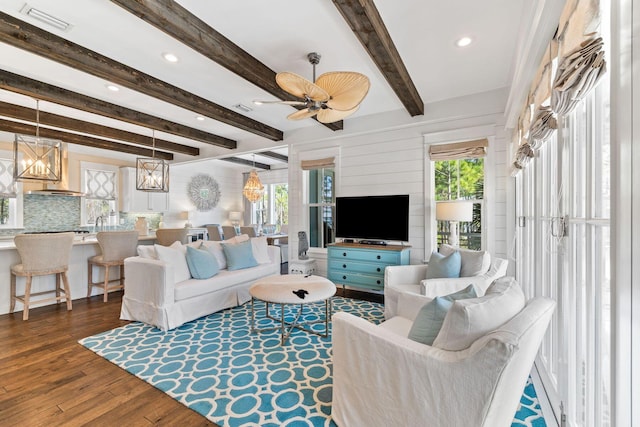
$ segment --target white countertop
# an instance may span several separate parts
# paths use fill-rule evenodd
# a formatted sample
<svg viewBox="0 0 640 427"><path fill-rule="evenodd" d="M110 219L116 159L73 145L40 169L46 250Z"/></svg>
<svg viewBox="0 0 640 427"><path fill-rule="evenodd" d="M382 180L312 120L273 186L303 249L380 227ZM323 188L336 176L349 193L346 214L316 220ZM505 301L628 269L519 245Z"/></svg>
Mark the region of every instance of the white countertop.
<svg viewBox="0 0 640 427"><path fill-rule="evenodd" d="M91 233L90 234L80 235L75 236L73 245L84 245L97 244L96 234ZM5 250L15 250L15 245L13 240L13 236L8 236L5 238L0 239L0 251ZM144 241L155 240L156 238L155 234L148 234L150 235L139 236L139 241Z"/></svg>

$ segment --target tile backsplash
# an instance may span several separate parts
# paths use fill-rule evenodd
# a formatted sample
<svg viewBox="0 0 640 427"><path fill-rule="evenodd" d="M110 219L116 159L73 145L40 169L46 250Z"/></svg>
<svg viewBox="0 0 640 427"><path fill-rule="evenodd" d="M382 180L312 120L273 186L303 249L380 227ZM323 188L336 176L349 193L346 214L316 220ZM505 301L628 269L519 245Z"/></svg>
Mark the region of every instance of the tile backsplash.
<svg viewBox="0 0 640 427"><path fill-rule="evenodd" d="M23 200L23 223L25 232L34 231L48 231L71 230L80 228L81 218L81 197L62 196L30 195L25 194Z"/></svg>

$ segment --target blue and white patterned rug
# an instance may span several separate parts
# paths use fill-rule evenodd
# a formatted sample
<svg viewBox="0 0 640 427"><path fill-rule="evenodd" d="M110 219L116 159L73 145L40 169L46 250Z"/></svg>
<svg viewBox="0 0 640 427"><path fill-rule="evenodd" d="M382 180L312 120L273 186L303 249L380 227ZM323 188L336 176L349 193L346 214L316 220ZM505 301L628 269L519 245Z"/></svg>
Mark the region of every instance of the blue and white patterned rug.
<svg viewBox="0 0 640 427"><path fill-rule="evenodd" d="M250 303L242 306L224 310L188 323L168 332L137 322L80 340L80 344L166 393L183 404L221 426L336 426L331 419L332 380L331 340L297 330L293 332L285 346L281 346L279 331L250 334ZM546 427L533 385L529 382L526 387L513 426ZM383 304L333 297L333 311L347 311L377 324L383 319ZM259 327L272 326L272 321L264 317L264 304L256 303L256 317ZM323 315L324 304L318 304L306 310L305 320L316 320ZM319 330L324 328L324 323L313 326Z"/></svg>

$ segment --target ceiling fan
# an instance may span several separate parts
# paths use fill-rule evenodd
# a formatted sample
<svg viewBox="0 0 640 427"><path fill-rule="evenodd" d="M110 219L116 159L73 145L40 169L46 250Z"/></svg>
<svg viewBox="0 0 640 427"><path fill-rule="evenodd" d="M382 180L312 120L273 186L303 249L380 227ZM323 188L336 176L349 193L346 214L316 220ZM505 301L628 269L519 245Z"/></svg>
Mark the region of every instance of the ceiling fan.
<svg viewBox="0 0 640 427"><path fill-rule="evenodd" d="M255 104L277 103L296 106L303 106L304 108L287 116L288 120L299 120L309 118L317 115L317 120L322 123L332 123L343 119L356 112L368 92L370 85L368 77L360 73L354 72L328 72L320 75L316 81L316 66L320 61L321 56L315 52L307 54L308 61L313 65L313 82L306 79L294 73L288 72L277 73L276 82L283 90L302 100L296 101L254 101Z"/></svg>

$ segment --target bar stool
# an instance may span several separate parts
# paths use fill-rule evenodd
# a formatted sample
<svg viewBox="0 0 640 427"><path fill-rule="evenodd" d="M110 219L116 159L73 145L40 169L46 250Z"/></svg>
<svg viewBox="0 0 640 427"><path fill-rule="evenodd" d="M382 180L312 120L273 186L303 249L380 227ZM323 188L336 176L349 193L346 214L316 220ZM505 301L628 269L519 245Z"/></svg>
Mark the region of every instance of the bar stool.
<svg viewBox="0 0 640 427"><path fill-rule="evenodd" d="M179 241L183 244L187 243L187 238L188 228L164 228L156 230L156 239L158 244L164 246L169 246L175 242L175 241Z"/></svg>
<svg viewBox="0 0 640 427"><path fill-rule="evenodd" d="M72 299L67 275L69 260L74 238L74 232L64 233L24 234L19 234L14 237L14 242L22 263L11 266L10 294L11 292L10 312L14 312L16 300L23 304L23 320L28 320L30 304L52 301L59 303L66 299L67 310L72 310ZM54 290L31 293L32 276L41 276L55 274L56 286ZM16 280L17 276L26 277L24 295L16 295ZM55 297L42 298L32 301L31 297L54 293ZM61 278L65 288L61 288Z"/></svg>
<svg viewBox="0 0 640 427"><path fill-rule="evenodd" d="M135 230L131 231L112 231L98 232L96 235L102 254L93 256L88 259L88 287L87 298L91 296L93 286L103 288L103 301L108 302L108 292L115 290L124 289L125 280L124 271L124 259L136 255L139 232ZM93 282L93 266L104 267L104 282ZM115 279L110 279L109 275L110 267L119 266L120 274L119 278ZM109 287L110 283L118 282L118 285Z"/></svg>

